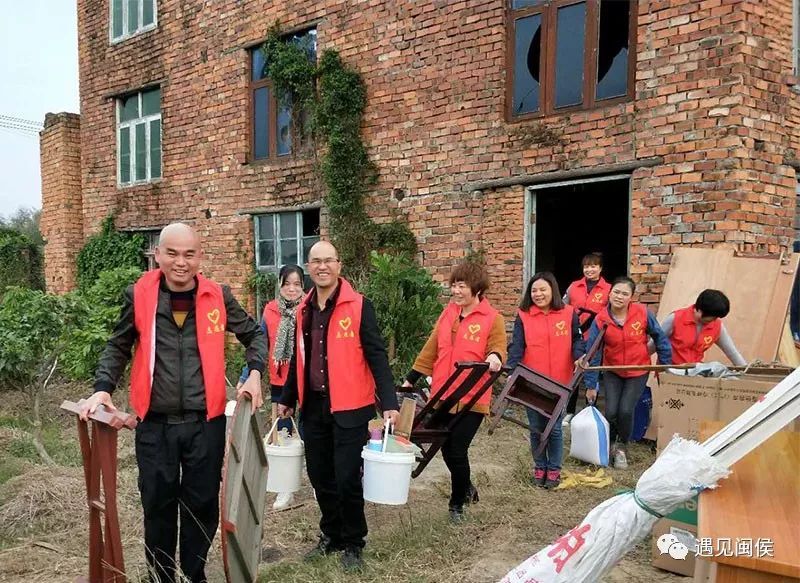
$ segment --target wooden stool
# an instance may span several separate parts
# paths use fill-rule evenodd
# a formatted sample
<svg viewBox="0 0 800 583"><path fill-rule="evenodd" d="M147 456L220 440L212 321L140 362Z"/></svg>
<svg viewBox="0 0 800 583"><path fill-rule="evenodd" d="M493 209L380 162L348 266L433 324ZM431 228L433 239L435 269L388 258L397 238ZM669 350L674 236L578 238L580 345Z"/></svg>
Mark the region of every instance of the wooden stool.
<svg viewBox="0 0 800 583"><path fill-rule="evenodd" d="M83 462L89 512L89 577L79 577L76 581L80 583L124 583L126 579L122 549L116 496L117 486L117 431L122 428L134 429L138 423L135 417L119 411L111 412L101 405L89 418L93 421L90 440L88 422L78 418L83 400L76 403L64 400L60 408L75 415L78 420L78 433ZM101 516L106 520L101 525Z"/></svg>
<svg viewBox="0 0 800 583"><path fill-rule="evenodd" d="M409 439L422 449L422 459L412 473L412 477L418 477L449 437L452 430L491 387L495 381L503 372L502 368L496 372L488 372L489 364L485 362L457 362L454 371L442 387L416 414ZM456 413L452 419L446 420L449 413L479 382L486 373L488 375L470 401ZM441 398L462 375L459 386L447 397Z"/></svg>
<svg viewBox="0 0 800 583"><path fill-rule="evenodd" d="M552 429L566 406L573 391L578 390L585 371L576 365L570 384L566 386L520 363L508 378L507 382L495 401L488 432L491 436L501 419L506 419L531 431L528 424L504 413L510 404L517 404L542 415L548 420L545 429L541 433L540 443L533 455L539 455L546 445ZM600 332L586 355L585 361L589 363L600 348L605 331L605 326Z"/></svg>

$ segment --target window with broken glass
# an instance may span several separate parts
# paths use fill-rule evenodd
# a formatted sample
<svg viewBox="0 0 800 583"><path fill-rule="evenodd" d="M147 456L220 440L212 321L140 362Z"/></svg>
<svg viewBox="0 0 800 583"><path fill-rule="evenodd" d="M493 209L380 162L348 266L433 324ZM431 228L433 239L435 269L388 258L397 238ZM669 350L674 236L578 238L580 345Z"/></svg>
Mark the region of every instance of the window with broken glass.
<svg viewBox="0 0 800 583"><path fill-rule="evenodd" d="M288 156L292 154L294 132L292 127L293 111L291 96L277 96L269 76L269 63L267 63L261 46L250 49L250 118L251 122L250 143L250 159L255 161ZM315 62L317 53L317 38L316 29L310 29L286 36L286 42L295 43L306 51L310 61Z"/></svg>
<svg viewBox="0 0 800 583"><path fill-rule="evenodd" d="M637 0L509 0L508 30L509 82L507 99L509 120L596 107L632 98L634 86Z"/></svg>

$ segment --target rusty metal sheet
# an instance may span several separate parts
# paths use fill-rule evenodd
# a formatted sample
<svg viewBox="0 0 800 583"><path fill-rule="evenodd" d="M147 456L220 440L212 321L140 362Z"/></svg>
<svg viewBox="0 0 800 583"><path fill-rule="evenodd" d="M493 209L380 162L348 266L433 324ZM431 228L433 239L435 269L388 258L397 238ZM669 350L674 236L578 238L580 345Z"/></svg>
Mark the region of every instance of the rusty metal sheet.
<svg viewBox="0 0 800 583"><path fill-rule="evenodd" d="M266 495L267 461L263 447L261 430L262 424L261 414L257 411L253 414L250 400L240 399L229 423L226 445L221 496L222 545L224 569L228 583L253 583L257 580L261 546Z"/></svg>

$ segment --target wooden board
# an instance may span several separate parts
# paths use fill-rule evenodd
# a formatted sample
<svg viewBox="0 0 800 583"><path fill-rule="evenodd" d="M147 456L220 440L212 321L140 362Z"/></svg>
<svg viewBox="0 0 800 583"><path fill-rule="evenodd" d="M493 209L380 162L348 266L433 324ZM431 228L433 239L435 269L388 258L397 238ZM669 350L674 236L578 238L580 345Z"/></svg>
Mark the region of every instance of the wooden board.
<svg viewBox="0 0 800 583"><path fill-rule="evenodd" d="M800 355L794 341L792 334L788 317L787 316L783 329L779 347L778 360L782 363L795 368L800 367Z"/></svg>
<svg viewBox="0 0 800 583"><path fill-rule="evenodd" d="M781 431L733 465L731 477L720 481L718 489L701 491L698 509L698 538L715 540L728 539L735 545L736 538L753 540L754 556L716 556L709 559L728 568L741 569L743 573L754 571L760 574L771 573L776 578L746 579L725 578L724 581L778 581L785 577L800 577L800 528L800 473L796 470L800 465L800 433ZM774 556L755 557L755 540L760 539L772 539ZM723 427L724 423L704 421L701 427L701 439L705 440Z"/></svg>
<svg viewBox="0 0 800 583"><path fill-rule="evenodd" d="M672 311L693 304L699 292L706 288L719 289L727 295L731 302L731 312L724 320L725 325L742 355L749 361L758 359L769 363L776 359L800 255L795 253L782 262L779 258L735 256L733 249L677 248L674 253L658 311L658 318L660 322ZM706 361L729 362L720 349L715 346L707 353Z"/></svg>
<svg viewBox="0 0 800 583"><path fill-rule="evenodd" d="M221 508L223 561L227 582L232 583L253 583L257 580L261 549L265 503L266 499L267 461L263 446L261 413L251 411L251 402L240 398L229 424L226 446L221 495Z"/></svg>

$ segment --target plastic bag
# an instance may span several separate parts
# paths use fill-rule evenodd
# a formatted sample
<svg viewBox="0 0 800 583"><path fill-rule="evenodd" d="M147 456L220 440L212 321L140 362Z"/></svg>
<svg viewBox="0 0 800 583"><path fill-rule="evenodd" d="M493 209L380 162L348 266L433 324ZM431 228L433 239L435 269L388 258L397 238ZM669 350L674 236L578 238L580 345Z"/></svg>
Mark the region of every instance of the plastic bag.
<svg viewBox="0 0 800 583"><path fill-rule="evenodd" d="M572 418L570 425L571 442L569 456L596 465L609 466L609 438L610 432L608 422L596 407L590 406L583 409Z"/></svg>

